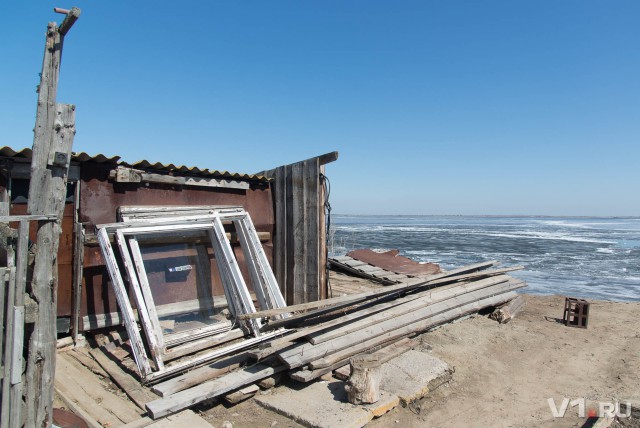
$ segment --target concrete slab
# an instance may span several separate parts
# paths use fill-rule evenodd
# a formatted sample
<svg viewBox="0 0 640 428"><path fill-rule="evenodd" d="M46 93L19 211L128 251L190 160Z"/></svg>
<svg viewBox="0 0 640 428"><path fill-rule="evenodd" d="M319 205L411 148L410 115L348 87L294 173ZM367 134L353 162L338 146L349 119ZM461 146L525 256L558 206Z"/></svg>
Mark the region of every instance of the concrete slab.
<svg viewBox="0 0 640 428"><path fill-rule="evenodd" d="M348 403L343 381L332 378L307 384L293 383L272 390L270 395L256 395L254 399L262 406L292 419L306 427L317 428L330 428L337 427L358 428L363 426L371 420L388 412L401 403L405 405L422 397L451 379L451 371L446 363L428 354L417 351L409 351L383 364L381 399L374 404L359 406Z"/></svg>
<svg viewBox="0 0 640 428"><path fill-rule="evenodd" d="M452 372L447 363L429 354L414 350L411 350L389 361L382 366L383 373L381 383L382 387L386 392L398 396L402 405L405 406L410 403L423 397L436 388L447 382L451 379Z"/></svg>
<svg viewBox="0 0 640 428"><path fill-rule="evenodd" d="M334 379L330 381L320 381L308 384L294 384L277 388L271 395L255 396L254 400L264 407L294 420L302 425L312 428L331 428L335 427L354 428L360 428L370 421L374 416L372 412L347 402L344 382Z"/></svg>
<svg viewBox="0 0 640 428"><path fill-rule="evenodd" d="M149 428L169 428L178 427L201 428L213 428L213 426L194 412L190 410L186 410L179 413L165 417L158 421L146 426Z"/></svg>

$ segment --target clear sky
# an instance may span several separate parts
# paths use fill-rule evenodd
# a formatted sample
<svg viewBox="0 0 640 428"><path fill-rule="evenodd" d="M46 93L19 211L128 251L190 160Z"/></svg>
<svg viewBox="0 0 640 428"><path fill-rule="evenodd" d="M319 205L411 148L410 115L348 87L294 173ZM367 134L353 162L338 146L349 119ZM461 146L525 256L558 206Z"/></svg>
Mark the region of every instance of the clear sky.
<svg viewBox="0 0 640 428"><path fill-rule="evenodd" d="M327 166L334 212L354 214L478 214L640 215L640 1L553 0L505 1L345 1L209 1L175 2L78 0L74 3L6 0L1 3L3 58L0 68L0 145L30 148L46 23L64 18L52 12L53 6L82 8L82 16L65 40L58 102L77 104L75 151L121 156L125 161L147 160L243 172L256 172L338 149L341 159Z"/></svg>

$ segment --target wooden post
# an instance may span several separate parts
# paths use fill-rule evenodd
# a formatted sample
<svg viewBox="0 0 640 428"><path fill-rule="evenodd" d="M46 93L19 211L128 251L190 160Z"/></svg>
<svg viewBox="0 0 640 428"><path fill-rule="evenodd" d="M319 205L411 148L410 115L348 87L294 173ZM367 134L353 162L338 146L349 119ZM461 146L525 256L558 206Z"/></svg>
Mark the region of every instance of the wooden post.
<svg viewBox="0 0 640 428"><path fill-rule="evenodd" d="M54 22L48 23L38 98L32 155L27 213L41 215L55 215L54 220L38 221L34 266L29 296L38 304L33 330L29 336L25 385L26 426L35 427L51 426L52 422L57 331L56 327L57 305L57 254L67 187L67 180L73 140L75 133L75 106L56 104L57 89L64 38L80 15L80 9L74 7L68 13L59 28Z"/></svg>
<svg viewBox="0 0 640 428"><path fill-rule="evenodd" d="M351 370L351 375L345 387L348 397L349 402L353 404L368 404L377 402L380 398L380 383L382 376L381 364L375 359L370 359L367 354L355 357L350 360Z"/></svg>
<svg viewBox="0 0 640 428"><path fill-rule="evenodd" d="M38 221L34 268L31 286L31 296L38 304L35 324L29 340L26 379L27 426L49 426L52 421L53 385L55 376L57 296L57 254L67 187L67 176L72 144L75 133L75 107L71 105L58 104L55 110L55 128L48 145L34 140L32 164L32 177L38 177L41 187L30 186L28 209L31 214L39 214L52 213L57 215L57 221ZM50 154L54 157L53 165L49 163Z"/></svg>

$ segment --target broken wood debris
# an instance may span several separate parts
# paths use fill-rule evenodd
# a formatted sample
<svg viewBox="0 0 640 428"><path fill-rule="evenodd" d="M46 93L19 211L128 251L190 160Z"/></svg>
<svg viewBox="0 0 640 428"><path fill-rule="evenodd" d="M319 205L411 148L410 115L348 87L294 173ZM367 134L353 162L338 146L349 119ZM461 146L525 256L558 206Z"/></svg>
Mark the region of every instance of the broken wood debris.
<svg viewBox="0 0 640 428"><path fill-rule="evenodd" d="M517 315L524 307L526 303L524 295L519 295L518 297L496 309L489 317L501 323L507 323Z"/></svg>

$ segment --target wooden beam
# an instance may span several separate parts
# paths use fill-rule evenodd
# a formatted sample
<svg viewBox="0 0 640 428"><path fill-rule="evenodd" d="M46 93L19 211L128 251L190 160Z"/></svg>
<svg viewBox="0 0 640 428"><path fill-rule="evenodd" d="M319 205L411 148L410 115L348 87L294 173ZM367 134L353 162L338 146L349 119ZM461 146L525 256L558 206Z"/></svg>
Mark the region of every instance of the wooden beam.
<svg viewBox="0 0 640 428"><path fill-rule="evenodd" d="M339 151L333 151L317 157L318 161L320 165L324 165L338 160L339 155Z"/></svg>
<svg viewBox="0 0 640 428"><path fill-rule="evenodd" d="M72 7L72 8L66 15L66 16L60 25L58 30L61 35L65 36L80 16L82 11L76 7Z"/></svg>
<svg viewBox="0 0 640 428"><path fill-rule="evenodd" d="M155 419L174 413L208 399L213 398L254 383L268 377L285 370L285 366L281 365L274 367L259 363L253 366L247 367L235 372L229 374L218 379L206 382L192 388L179 392L168 397L150 402L145 406L152 418Z"/></svg>
<svg viewBox="0 0 640 428"><path fill-rule="evenodd" d="M72 331L74 342L77 342L80 332L80 311L82 292L83 264L84 262L84 252L85 232L82 224L76 221L75 226L75 235L73 253L73 300L71 321ZM75 203L79 206L79 198L78 198L80 186L76 184L76 199Z"/></svg>
<svg viewBox="0 0 640 428"><path fill-rule="evenodd" d="M62 38L54 24L50 24L47 36L47 43L40 90L33 150L27 213L35 215L57 215L56 221L40 221L38 225L33 274L31 284L31 297L39 304L32 334L29 339L26 381L26 426L49 426L52 422L52 412L56 355L55 342L57 335L56 327L57 305L57 257L62 220L67 190L68 163L64 162L50 164L51 155L57 159L70 159L73 140L75 133L75 106L71 105L54 104L62 42Z"/></svg>
<svg viewBox="0 0 640 428"><path fill-rule="evenodd" d="M22 222L25 221L52 221L57 219L57 215L10 215L6 216L0 216L0 223Z"/></svg>
<svg viewBox="0 0 640 428"><path fill-rule="evenodd" d="M157 397L150 391L141 386L139 381L122 370L117 363L112 360L99 349L93 349L89 352L95 360L109 375L113 380L127 395L139 408L144 409L146 403L154 400Z"/></svg>
<svg viewBox="0 0 640 428"><path fill-rule="evenodd" d="M246 190L250 188L250 183L246 181L231 180L225 179L218 179L207 177L187 176L177 176L147 172L142 170L120 166L110 172L110 177L119 183L155 183L183 186L214 187Z"/></svg>

